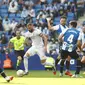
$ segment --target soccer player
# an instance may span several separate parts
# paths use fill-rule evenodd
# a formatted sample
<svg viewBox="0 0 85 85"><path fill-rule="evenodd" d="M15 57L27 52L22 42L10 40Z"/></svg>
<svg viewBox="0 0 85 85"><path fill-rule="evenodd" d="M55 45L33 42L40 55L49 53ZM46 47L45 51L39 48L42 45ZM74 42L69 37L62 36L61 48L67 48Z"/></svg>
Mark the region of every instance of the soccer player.
<svg viewBox="0 0 85 85"><path fill-rule="evenodd" d="M85 63L85 23L82 24L81 37L82 44L81 48L83 52L83 56L81 60L82 63Z"/></svg>
<svg viewBox="0 0 85 85"><path fill-rule="evenodd" d="M46 65L53 66L54 67L54 71L55 73L55 65L53 63L49 62L46 61L47 57L46 58L45 53L47 50L47 39L45 35L41 33L41 31L40 30L35 28L33 24L34 23L28 23L27 25L28 31L26 33L22 32L21 34L26 37L30 38L32 41L32 45L27 51L24 56L24 61L25 73L23 74L28 74L28 58L31 58L29 57L35 55L33 54L38 54L42 65ZM35 60L35 62L36 62L36 61Z"/></svg>
<svg viewBox="0 0 85 85"><path fill-rule="evenodd" d="M16 31L16 36L10 39L8 46L10 48L11 48L13 43L15 55L17 56L17 63L16 70L20 69L20 67L19 67L21 62L23 59L24 53L25 55L24 47L25 41L25 37L23 36L21 36L21 32L20 31Z"/></svg>
<svg viewBox="0 0 85 85"><path fill-rule="evenodd" d="M62 32L59 37L59 41L62 41L63 38L63 41L61 53L61 57L62 59L60 65L61 69L60 67L60 74L63 75L63 71L64 63L65 59L69 56L72 58L76 59L77 61L76 71L74 75L71 76L74 77L78 77L79 73L80 73L81 65L81 61L79 56L76 51L77 46L81 51L81 37L80 32L76 29L77 23L76 21L72 21L69 23L70 27L70 28L65 31Z"/></svg>
<svg viewBox="0 0 85 85"><path fill-rule="evenodd" d="M57 35L59 36L61 32L62 32L66 29L68 29L67 25L66 27L66 22L67 18L64 16L63 15L60 19L60 24L59 24L55 26L51 26L49 19L47 19L48 27L49 30L56 31ZM66 61L66 70L65 75L67 75L71 76L72 75L69 70L70 64L70 57L68 55L68 59ZM56 66L57 65L61 58L60 51L61 53L61 50L62 42L59 42L59 56L57 58L55 64L56 62Z"/></svg>
<svg viewBox="0 0 85 85"><path fill-rule="evenodd" d="M5 78L6 81L9 82L12 80L13 80L13 76L7 76L3 70L3 69L0 68L0 73L3 78Z"/></svg>

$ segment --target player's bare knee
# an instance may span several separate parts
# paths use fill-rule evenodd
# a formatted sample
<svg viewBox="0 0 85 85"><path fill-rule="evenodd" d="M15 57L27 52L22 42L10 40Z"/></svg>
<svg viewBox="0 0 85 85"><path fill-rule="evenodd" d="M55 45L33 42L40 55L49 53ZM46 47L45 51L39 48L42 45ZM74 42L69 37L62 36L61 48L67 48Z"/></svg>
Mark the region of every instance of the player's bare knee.
<svg viewBox="0 0 85 85"><path fill-rule="evenodd" d="M18 56L18 60L22 60L22 57L20 56Z"/></svg>
<svg viewBox="0 0 85 85"><path fill-rule="evenodd" d="M31 56L29 55L31 54L27 53L24 55L24 58L27 57Z"/></svg>
<svg viewBox="0 0 85 85"><path fill-rule="evenodd" d="M83 56L81 60L82 63L85 63L85 56Z"/></svg>
<svg viewBox="0 0 85 85"><path fill-rule="evenodd" d="M70 61L71 59L70 55L69 57L68 55L67 61Z"/></svg>
<svg viewBox="0 0 85 85"><path fill-rule="evenodd" d="M41 64L44 65L46 61L46 59L42 60L41 59Z"/></svg>
<svg viewBox="0 0 85 85"><path fill-rule="evenodd" d="M85 63L85 59L81 59L81 62L84 63Z"/></svg>
<svg viewBox="0 0 85 85"><path fill-rule="evenodd" d="M84 63L84 60L81 60L82 63Z"/></svg>

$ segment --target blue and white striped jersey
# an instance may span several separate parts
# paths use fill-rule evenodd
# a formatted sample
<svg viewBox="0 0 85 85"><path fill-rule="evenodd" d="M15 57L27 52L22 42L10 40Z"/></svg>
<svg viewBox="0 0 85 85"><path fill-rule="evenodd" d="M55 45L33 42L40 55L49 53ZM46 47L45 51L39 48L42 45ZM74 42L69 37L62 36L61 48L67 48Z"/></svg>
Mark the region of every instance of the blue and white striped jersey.
<svg viewBox="0 0 85 85"><path fill-rule="evenodd" d="M79 31L78 30L74 28L69 28L71 29L68 29L62 32L63 35L64 33L64 37L62 46L62 50L66 50L70 52L71 52L76 49L77 45L75 44L77 44L77 40L81 40L81 36Z"/></svg>

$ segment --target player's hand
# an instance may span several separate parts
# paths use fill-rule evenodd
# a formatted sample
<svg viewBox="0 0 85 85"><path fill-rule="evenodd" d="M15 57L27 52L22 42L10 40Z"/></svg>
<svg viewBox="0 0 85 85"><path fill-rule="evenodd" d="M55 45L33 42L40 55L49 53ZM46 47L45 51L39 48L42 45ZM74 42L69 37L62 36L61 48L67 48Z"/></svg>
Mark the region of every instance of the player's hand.
<svg viewBox="0 0 85 85"><path fill-rule="evenodd" d="M49 22L51 19L52 18L47 18L45 19Z"/></svg>

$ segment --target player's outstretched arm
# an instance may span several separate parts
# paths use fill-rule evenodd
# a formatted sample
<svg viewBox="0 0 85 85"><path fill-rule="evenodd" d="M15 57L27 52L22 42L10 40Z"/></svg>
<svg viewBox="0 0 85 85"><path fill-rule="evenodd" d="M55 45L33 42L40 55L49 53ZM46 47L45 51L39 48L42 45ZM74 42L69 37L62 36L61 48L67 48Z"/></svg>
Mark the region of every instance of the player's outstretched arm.
<svg viewBox="0 0 85 85"><path fill-rule="evenodd" d="M65 34L60 34L58 38L58 41L60 42L64 41L62 39L64 35Z"/></svg>
<svg viewBox="0 0 85 85"><path fill-rule="evenodd" d="M47 18L48 29L50 30L54 30L50 23L51 19L49 18Z"/></svg>
<svg viewBox="0 0 85 85"><path fill-rule="evenodd" d="M81 45L82 45L80 40L77 41L77 46L80 50L81 52L82 50Z"/></svg>

